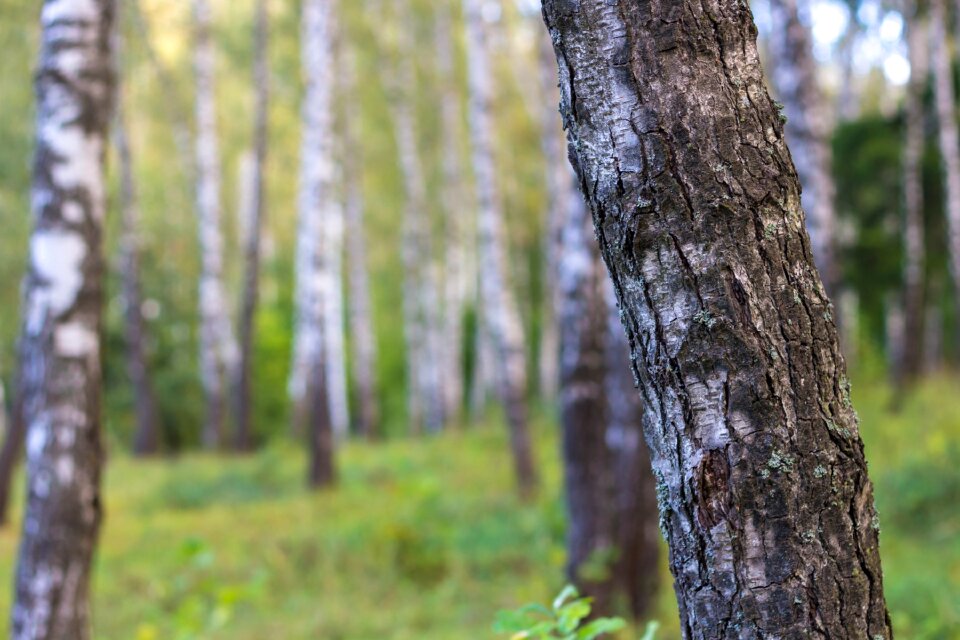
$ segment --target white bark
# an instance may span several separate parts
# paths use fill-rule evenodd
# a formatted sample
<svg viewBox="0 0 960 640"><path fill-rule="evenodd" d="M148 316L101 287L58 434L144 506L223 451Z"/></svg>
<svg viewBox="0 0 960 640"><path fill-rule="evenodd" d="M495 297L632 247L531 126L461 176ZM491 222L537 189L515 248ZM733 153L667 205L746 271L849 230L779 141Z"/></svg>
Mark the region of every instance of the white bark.
<svg viewBox="0 0 960 640"><path fill-rule="evenodd" d="M956 292L960 296L960 157L955 96L953 83L951 51L947 39L946 31L947 19L944 0L931 0L930 6L931 18L930 24L931 34L930 40L933 54L932 65L939 136L939 145L942 162L948 232L948 249L950 270Z"/></svg>
<svg viewBox="0 0 960 640"><path fill-rule="evenodd" d="M224 245L221 227L221 172L214 79L215 75L215 50L211 39L212 17L208 0L192 0L195 33L194 54L196 131L195 136L196 194L199 242L201 254L201 270L199 279L200 343L201 372L207 404L207 415L203 433L204 446L218 447L224 441L223 423L225 412L225 388L238 361L238 349L228 313L228 303L223 280L223 257Z"/></svg>
<svg viewBox="0 0 960 640"><path fill-rule="evenodd" d="M521 492L532 492L537 484L528 431L526 399L526 359L523 329L514 298L507 279L507 251L504 227L504 218L497 181L493 146L494 132L491 108L493 93L493 76L490 68L488 47L481 0L463 0L466 22L470 100L469 105L470 135L478 204L478 249L481 301L481 321L489 334L495 349L498 386L510 426L515 467Z"/></svg>

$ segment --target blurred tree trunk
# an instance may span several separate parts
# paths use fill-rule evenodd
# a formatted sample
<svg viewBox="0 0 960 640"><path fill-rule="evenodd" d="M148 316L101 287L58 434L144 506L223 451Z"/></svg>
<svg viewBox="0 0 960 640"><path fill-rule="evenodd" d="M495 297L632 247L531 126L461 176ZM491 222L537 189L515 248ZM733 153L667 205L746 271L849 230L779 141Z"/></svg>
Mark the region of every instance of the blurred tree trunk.
<svg viewBox="0 0 960 640"><path fill-rule="evenodd" d="M570 171L567 159L565 140L560 127L558 114L559 94L557 88L556 65L551 43L547 34L542 34L539 40L539 57L541 147L545 165L545 189L547 197L547 209L545 213L544 272L544 303L542 331L540 347L540 391L546 399L556 398L559 379L559 317L563 299L558 282L562 254L563 230L572 206L578 206L582 198L578 191L567 188Z"/></svg>
<svg viewBox="0 0 960 640"><path fill-rule="evenodd" d="M464 0L468 62L469 106L469 126L478 203L479 272L481 295L481 320L493 343L499 391L509 425L516 477L521 495L529 497L535 492L538 482L528 424L525 345L519 313L508 282L507 271L508 260L504 226L504 216L497 183L494 154L494 134L491 107L493 95L493 75L490 67L486 28L482 12L482 0Z"/></svg>
<svg viewBox="0 0 960 640"><path fill-rule="evenodd" d="M413 30L412 14L408 1L397 2L399 23L397 55L399 59L394 89L393 108L397 146L404 185L405 199L403 214L404 320L407 355L408 410L411 430L417 431L424 427L432 433L441 430L445 421L440 367L443 361L438 351L440 339L436 313L438 306L437 283L428 216L426 188L418 145L417 126L413 99L416 83L414 66L415 50L411 37Z"/></svg>
<svg viewBox="0 0 960 640"><path fill-rule="evenodd" d="M328 281L326 288L330 294L323 298L325 303L323 318L327 367L326 382L332 428L338 438L345 438L349 431L350 415L347 391L346 344L344 323L345 319L343 282L344 228L344 210L336 195L332 195L327 218L321 229L321 251L325 254L323 275ZM342 184L342 173L338 163L335 167L337 185Z"/></svg>
<svg viewBox="0 0 960 640"><path fill-rule="evenodd" d="M269 86L270 80L268 53L269 19L266 0L256 0L253 43L254 47L253 77L254 89L253 151L248 185L244 192L248 195L241 215L245 219L244 264L245 269L239 321L239 358L233 383L233 398L236 424L233 445L239 452L252 448L252 380L257 307L259 298L259 277L261 257L261 235L265 205L265 167L268 145Z"/></svg>
<svg viewBox="0 0 960 640"><path fill-rule="evenodd" d="M104 267L102 246L106 188L104 170L113 95L112 26L114 9L112 0L77 2L46 0L41 10L41 46L36 76L37 126L32 188L33 222L28 267L23 287L23 299L20 372L27 432L27 499L17 571L10 637L18 639L57 640L90 638L90 573L101 519L100 478L104 455L101 442L101 349Z"/></svg>
<svg viewBox="0 0 960 640"><path fill-rule="evenodd" d="M352 106L345 116L344 129L345 221L350 233L346 234L350 325L352 331L353 367L357 404L357 426L359 434L367 438L373 438L381 434L376 385L376 339L373 324L368 271L364 217L363 176L363 157L360 130L360 114L356 112L359 101L356 81L357 77L356 58L352 50L346 48L343 75L345 79L344 103Z"/></svg>
<svg viewBox="0 0 960 640"><path fill-rule="evenodd" d="M438 7L434 32L439 80L441 84L440 124L442 132L443 185L441 194L444 212L445 249L444 312L443 342L444 348L442 370L445 414L448 420L462 417L465 389L463 356L464 348L464 319L467 301L470 297L476 280L475 261L471 248L470 218L465 213L465 195L463 171L459 142L461 138L461 103L454 68L455 56L452 42L453 24L449 5L445 3Z"/></svg>
<svg viewBox="0 0 960 640"><path fill-rule="evenodd" d="M127 371L133 385L136 420L136 428L133 446L133 454L142 456L156 454L159 449L160 441L158 408L148 368L145 325L142 310L142 296L140 262L140 214L124 110L123 82L118 79L116 92L115 143L117 149L120 177L120 207L121 211L120 262L124 316L125 351ZM118 54L123 42L118 35L116 46Z"/></svg>
<svg viewBox="0 0 960 640"><path fill-rule="evenodd" d="M925 144L925 119L924 96L929 77L929 46L927 25L922 17L915 15L908 20L907 31L911 76L907 89L905 113L905 133L903 169L904 209L904 283L903 304L905 319L904 343L900 350L902 356L894 370L897 387L902 389L921 374L923 365L923 332L925 260L922 167Z"/></svg>
<svg viewBox="0 0 960 640"><path fill-rule="evenodd" d="M800 18L798 3L803 0L769 0L772 32L778 35L769 39L769 47L772 63L772 78L777 96L783 103L783 115L786 119L786 135L790 150L802 187L802 205L807 214L807 225L814 258L828 293L834 300L838 292L840 274L837 262L835 242L836 233L835 188L832 174L826 106L817 77L817 65L813 56L811 32Z"/></svg>
<svg viewBox="0 0 960 640"><path fill-rule="evenodd" d="M815 632L824 637L890 638L878 549L877 516L830 305L808 247L797 179L776 107L766 92L756 47L756 30L747 4L723 0L706 7L696 4L611 4L603 0L544 0L544 12L560 64L562 110L580 176L616 290L633 354L633 364L651 420L645 432L651 453L664 536L668 540L684 638L803 637Z"/></svg>
<svg viewBox="0 0 960 640"><path fill-rule="evenodd" d="M294 404L294 419L299 431L306 431L311 457L310 483L316 487L334 479L332 419L330 411L324 316L327 307L326 298L331 295L327 246L323 243L325 227L329 222L337 205L335 199L335 173L333 157L333 94L334 80L333 35L335 31L335 16L331 3L324 0L305 0L302 5L301 24L301 63L306 84L302 107L302 126L296 271L296 298L297 316L290 387Z"/></svg>
<svg viewBox="0 0 960 640"><path fill-rule="evenodd" d="M211 10L207 0L192 0L194 29L195 117L196 192L201 268L199 290L201 372L207 407L202 437L205 448L216 448L224 443L225 386L232 378L237 359L237 347L230 322L223 278L223 237L221 227L221 175L214 80L215 76L215 52L211 35L212 25Z"/></svg>
<svg viewBox="0 0 960 640"><path fill-rule="evenodd" d="M939 145L942 162L945 192L944 196L948 230L948 249L950 270L954 286L957 307L960 311L960 145L958 135L955 94L952 70L952 62L946 29L947 25L947 14L944 0L930 0L930 45L933 56L932 67L939 136Z"/></svg>

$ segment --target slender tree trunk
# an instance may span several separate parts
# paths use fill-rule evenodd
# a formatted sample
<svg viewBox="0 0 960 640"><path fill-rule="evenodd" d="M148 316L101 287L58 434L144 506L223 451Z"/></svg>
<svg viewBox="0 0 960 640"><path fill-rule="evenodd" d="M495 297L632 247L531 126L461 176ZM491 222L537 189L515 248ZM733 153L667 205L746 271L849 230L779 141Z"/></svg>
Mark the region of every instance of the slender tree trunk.
<svg viewBox="0 0 960 640"><path fill-rule="evenodd" d="M252 165L244 247L245 273L239 323L239 360L235 372L233 395L236 425L234 446L241 451L249 450L252 445L252 384L255 331L255 319L259 296L259 275L261 256L261 232L265 207L265 167L268 145L269 86L270 80L268 53L269 19L266 0L257 0L254 30L254 62L253 77L255 92Z"/></svg>
<svg viewBox="0 0 960 640"><path fill-rule="evenodd" d="M460 94L457 88L454 67L454 50L452 42L453 24L449 5L444 3L437 10L437 18L434 31L436 56L441 85L440 124L442 131L443 186L441 195L444 209L445 255L442 380L444 396L444 414L449 419L459 419L463 414L465 388L463 355L464 349L464 319L467 301L470 297L475 279L474 262L468 239L470 235L469 216L464 215L465 190L459 141L462 135Z"/></svg>
<svg viewBox="0 0 960 640"><path fill-rule="evenodd" d="M466 21L469 80L469 124L478 203L479 265L482 312L482 322L489 334L494 347L496 371L500 396L505 409L510 432L515 471L521 496L530 496L535 492L538 482L529 430L526 391L526 361L523 328L507 278L507 253L502 206L498 189L494 160L493 144L494 134L491 107L493 92L493 76L490 68L487 36L480 0L463 0Z"/></svg>
<svg viewBox="0 0 960 640"><path fill-rule="evenodd" d="M357 415L357 425L359 434L367 438L377 437L380 433L380 420L377 397L376 380L376 339L373 324L367 261L363 189L363 157L358 113L349 113L346 118L344 129L345 143L345 221L349 231L346 235L349 291L349 310L352 335L354 383L358 408ZM344 73L347 80L344 97L347 104L356 105L358 101L356 59L353 50L347 50Z"/></svg>
<svg viewBox="0 0 960 640"><path fill-rule="evenodd" d="M9 522L9 498L15 469L20 459L24 443L25 425L23 417L23 401L22 385L16 381L12 394L11 403L2 446L0 450L0 528Z"/></svg>
<svg viewBox="0 0 960 640"><path fill-rule="evenodd" d="M544 12L559 61L563 114L578 171L621 307L641 392L651 415L645 434L651 452L663 532L669 544L684 639L751 638L891 638L883 595L876 510L829 303L813 261L800 204L800 186L784 138L777 108L766 92L756 47L756 29L746 3L714 0L705 4L543 0Z"/></svg>
<svg viewBox="0 0 960 640"><path fill-rule="evenodd" d="M923 100L929 77L928 43L928 29L925 21L918 16L913 16L908 25L907 33L911 72L911 78L907 90L905 115L904 174L904 282L903 305L905 316L904 344L902 350L902 357L895 369L897 386L902 389L921 374L923 363L923 333L925 252L924 233L922 166L925 144L925 113Z"/></svg>
<svg viewBox="0 0 960 640"><path fill-rule="evenodd" d="M321 231L321 250L324 254L323 276L328 282L326 289L329 293L324 299L325 304L323 318L327 368L326 382L332 428L336 436L342 440L349 432L350 416L347 394L346 345L344 322L343 260L344 212L339 199L334 192ZM342 175L337 175L337 184L342 180Z"/></svg>
<svg viewBox="0 0 960 640"><path fill-rule="evenodd" d="M120 240L121 258L120 262L124 311L125 352L127 369L133 386L136 415L136 429L133 446L134 455L152 455L158 452L160 443L159 414L147 364L146 331L142 310L142 296L140 270L140 214L134 179L133 166L123 107L123 93L118 83L115 125L115 142L118 153L120 181L121 236Z"/></svg>
<svg viewBox="0 0 960 640"><path fill-rule="evenodd" d="M772 80L779 98L783 103L783 115L786 119L786 136L802 187L802 203L807 215L808 230L815 260L829 295L836 296L840 275L836 257L835 236L836 218L834 202L835 188L831 171L831 159L826 107L817 77L817 67L812 50L812 38L809 30L800 19L798 4L803 0L769 0L773 34L779 34L768 41L772 62Z"/></svg>
<svg viewBox="0 0 960 640"><path fill-rule="evenodd" d="M205 421L202 435L204 446L214 448L221 446L224 440L225 398L225 383L230 380L236 363L237 349L229 319L223 279L223 239L221 227L221 174L214 84L215 68L215 53L211 35L211 10L207 0L192 0L195 33L194 54L196 131L195 137L197 207L201 267L199 293L200 325L200 353L201 373L207 404Z"/></svg>
<svg viewBox="0 0 960 640"><path fill-rule="evenodd" d="M433 433L442 429L445 421L441 383L436 316L438 301L427 207L426 185L417 142L417 126L412 98L416 81L413 65L412 16L408 2L399 2L400 36L394 115L397 144L406 198L403 216L404 314L407 348L408 405L411 429L416 430L423 426Z"/></svg>
<svg viewBox="0 0 960 640"><path fill-rule="evenodd" d="M323 0L305 0L302 5L301 32L302 62L306 86L303 104L303 114L297 257L297 322L291 384L295 403L294 416L305 424L311 458L309 482L313 487L333 482L334 476L333 426L330 406L327 363L324 315L328 309L326 299L331 295L330 260L323 232L337 206L335 194L335 172L333 158L333 117L332 102L334 82L333 35L335 31L335 14L330 2Z"/></svg>
<svg viewBox="0 0 960 640"><path fill-rule="evenodd" d="M562 247L563 230L572 206L582 206L579 201L583 199L577 190L572 193L566 186L569 181L570 168L567 159L565 139L560 128L558 113L559 94L557 88L556 66L552 45L546 33L540 37L539 58L539 75L541 94L541 145L545 166L545 188L547 199L545 243L543 249L545 258L543 327L540 346L540 391L547 399L556 397L559 378L559 318L563 297L558 281L563 256ZM576 199L572 204L571 195Z"/></svg>
<svg viewBox="0 0 960 640"><path fill-rule="evenodd" d="M41 10L42 41L36 78L37 130L32 190L34 228L30 241L29 264L24 284L20 366L27 438L27 502L17 571L11 638L22 639L73 640L90 638L90 572L101 520L100 477L103 458L100 409L102 385L101 350L103 283L102 235L105 212L104 166L113 94L113 67L111 57L112 0L78 2L47 0Z"/></svg>
<svg viewBox="0 0 960 640"><path fill-rule="evenodd" d="M939 127L939 144L943 170L943 179L945 187L945 204L948 227L948 249L950 270L954 286L958 309L960 309L960 139L958 135L956 108L952 69L952 60L946 34L947 20L944 0L930 0L930 37L936 108Z"/></svg>

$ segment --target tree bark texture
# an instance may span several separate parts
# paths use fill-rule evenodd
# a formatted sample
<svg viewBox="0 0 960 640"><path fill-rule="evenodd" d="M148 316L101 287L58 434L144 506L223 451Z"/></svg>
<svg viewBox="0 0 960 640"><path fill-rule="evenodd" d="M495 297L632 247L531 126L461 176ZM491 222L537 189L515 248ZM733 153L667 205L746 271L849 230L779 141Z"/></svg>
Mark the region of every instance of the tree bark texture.
<svg viewBox="0 0 960 640"><path fill-rule="evenodd" d="M905 139L903 152L904 226L904 297L905 327L902 357L895 369L898 387L902 387L919 376L923 366L923 333L925 262L922 167L925 144L925 119L924 96L929 81L929 53L928 30L925 19L915 15L908 23L907 32L911 77L907 89L905 113Z"/></svg>
<svg viewBox="0 0 960 640"><path fill-rule="evenodd" d="M519 314L507 277L507 248L504 235L504 215L497 182L494 153L494 128L492 114L493 75L490 67L486 28L484 22L481 0L463 0L468 58L469 124L473 167L477 194L478 216L478 261L481 301L481 319L492 340L499 394L505 410L510 431L511 447L518 486L522 495L532 495L538 483L528 423L525 340Z"/></svg>
<svg viewBox="0 0 960 640"><path fill-rule="evenodd" d="M215 51L211 36L212 18L209 0L192 0L194 25L195 127L195 144L196 194L201 265L199 289L201 375L206 399L206 414L202 437L204 446L215 449L224 443L226 387L232 378L237 359L237 347L230 320L223 278L223 258L224 244L221 226L221 166L217 126L215 87Z"/></svg>
<svg viewBox="0 0 960 640"><path fill-rule="evenodd" d="M768 40L772 63L771 75L777 96L782 101L787 141L802 187L802 206L807 215L807 224L815 261L829 295L836 296L839 277L835 243L836 232L835 189L832 173L826 105L817 76L817 65L813 56L811 32L800 18L799 3L803 0L769 0L773 36Z"/></svg>
<svg viewBox="0 0 960 640"><path fill-rule="evenodd" d="M878 548L878 521L830 304L814 264L800 201L800 185L786 145L778 110L765 88L756 45L756 30L747 4L733 0L634 3L623 0L544 0L543 7L559 63L563 115L576 166L623 314L641 394L651 414L645 432L653 463L663 533L668 542L684 638L890 638Z"/></svg>
<svg viewBox="0 0 960 640"><path fill-rule="evenodd" d="M117 151L120 175L120 200L121 218L120 261L122 292L124 311L124 327L126 367L133 387L136 422L133 450L135 455L154 455L160 450L160 417L148 367L146 327L142 311L143 299L140 272L141 241L140 236L140 211L136 190L132 156L123 106L123 92L118 83L114 138Z"/></svg>
<svg viewBox="0 0 960 640"><path fill-rule="evenodd" d="M359 114L350 111L345 115L344 146L348 151L345 155L345 223L351 232L346 235L346 240L349 292L349 312L352 340L354 389L356 393L357 411L356 419L358 433L367 438L377 437L380 433L380 418L377 394L376 373L377 348L372 313L366 243L363 183L363 162ZM346 78L344 98L348 105L356 105L358 100L356 58L353 51L349 49L345 53L344 71Z"/></svg>
<svg viewBox="0 0 960 640"><path fill-rule="evenodd" d="M102 237L105 212L104 168L113 93L112 39L113 1L46 0L41 9L41 46L35 85L37 99L36 140L31 198L33 222L24 292L20 368L27 438L27 499L16 579L10 636L19 640L83 640L90 637L90 572L101 520L100 477L103 458L100 415L102 383L101 356L103 277Z"/></svg>
<svg viewBox="0 0 960 640"><path fill-rule="evenodd" d="M949 264L957 299L957 305L960 310L960 140L958 134L955 91L953 81L951 52L947 39L947 13L944 0L932 0L929 4L930 16L930 40L936 109L938 121L939 145L943 172L945 212L947 219Z"/></svg>
<svg viewBox="0 0 960 640"><path fill-rule="evenodd" d="M302 6L301 25L302 63L306 84L303 106L296 270L297 321L291 377L291 389L294 402L294 419L305 425L311 459L310 484L318 487L334 477L332 433L333 427L327 378L330 370L327 361L324 317L329 308L326 301L332 293L328 247L324 240L324 227L336 216L335 171L333 156L333 114L334 62L333 41L335 14L331 3L324 0L305 0Z"/></svg>
<svg viewBox="0 0 960 640"><path fill-rule="evenodd" d="M256 325L255 320L259 296L259 276L261 257L261 233L265 208L265 166L267 158L270 72L268 59L269 19L266 0L257 0L254 21L254 60L253 77L255 96L254 100L252 164L249 189L248 218L245 225L244 262L245 269L239 321L239 358L233 383L233 396L235 419L234 447L241 451L249 450L253 446L252 401L252 383Z"/></svg>

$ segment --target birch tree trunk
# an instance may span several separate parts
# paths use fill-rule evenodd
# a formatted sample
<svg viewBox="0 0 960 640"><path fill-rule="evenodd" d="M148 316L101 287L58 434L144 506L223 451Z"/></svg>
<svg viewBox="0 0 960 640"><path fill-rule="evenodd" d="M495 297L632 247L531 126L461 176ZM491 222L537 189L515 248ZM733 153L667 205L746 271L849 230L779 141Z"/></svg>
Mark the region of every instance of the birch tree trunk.
<svg viewBox="0 0 960 640"><path fill-rule="evenodd" d="M377 437L380 433L380 420L377 397L376 378L376 337L373 325L367 258L364 215L363 178L363 154L360 131L360 115L354 111L358 102L356 58L353 51L348 49L345 53L344 75L347 81L343 96L346 103L353 106L346 115L344 129L345 214L347 253L350 325L352 333L354 383L357 403L357 426L359 434L367 438Z"/></svg>
<svg viewBox="0 0 960 640"><path fill-rule="evenodd" d="M543 8L559 62L563 115L578 172L619 300L643 399L651 412L645 435L652 456L663 533L669 544L684 639L804 637L888 639L892 636L883 596L876 510L829 303L813 261L800 202L800 185L786 146L777 108L766 92L756 46L756 30L747 4L730 0L642 4L601 0L544 0Z"/></svg>
<svg viewBox="0 0 960 640"><path fill-rule="evenodd" d="M332 218L331 210L337 207L335 199L335 171L333 159L333 120L332 101L334 82L333 38L335 17L331 3L326 0L305 0L302 5L301 26L302 66L306 84L302 110L302 139L298 211L298 232L296 266L297 321L291 378L291 389L294 401L294 419L306 425L311 458L310 484L316 486L332 483L335 477L333 449L332 420L330 409L324 316L328 308L326 298L331 295L327 248L323 243L323 227Z"/></svg>
<svg viewBox="0 0 960 640"><path fill-rule="evenodd" d="M200 353L201 373L207 405L202 444L208 448L220 447L224 442L225 384L231 380L237 357L237 348L228 314L228 305L223 282L223 239L221 227L221 176L214 82L215 70L215 53L211 36L211 10L207 0L192 0L195 35L194 49L195 99L196 132L195 139L197 206L201 267L199 293L200 327Z"/></svg>
<svg viewBox="0 0 960 640"><path fill-rule="evenodd" d="M253 78L255 95L254 106L252 166L250 170L249 201L246 205L245 217L244 263L245 269L239 321L239 354L233 381L233 397L235 420L234 446L237 450L246 451L252 447L252 384L256 313L259 297L259 276L261 256L261 235L265 205L265 185L264 176L268 145L269 86L270 80L268 53L269 19L267 9L267 0L257 0L254 21L254 59Z"/></svg>
<svg viewBox="0 0 960 640"><path fill-rule="evenodd" d="M545 189L547 196L547 209L545 213L546 229L543 251L545 258L543 327L540 348L540 391L548 399L556 397L559 378L558 362L559 352L559 319L564 298L558 283L562 254L563 232L571 206L570 191L568 187L570 170L557 111L558 97L555 59L550 41L546 34L541 34L539 50L539 75L541 94L541 145L545 166ZM574 206L580 206L580 192L573 192L576 199Z"/></svg>
<svg viewBox="0 0 960 640"><path fill-rule="evenodd" d="M463 0L466 24L469 85L469 126L478 204L478 250L482 313L481 320L493 343L500 398L504 405L510 432L513 460L519 489L522 496L530 496L535 492L538 482L529 431L526 386L525 344L518 310L507 280L507 250L504 228L504 216L497 183L493 146L494 131L491 110L493 91L493 76L490 68L488 47L481 0Z"/></svg>
<svg viewBox="0 0 960 640"><path fill-rule="evenodd" d="M407 348L408 406L411 428L416 431L425 426L430 433L441 430L445 421L440 369L442 363L437 352L438 340L435 314L438 306L436 282L427 209L426 185L417 142L417 128L412 97L416 81L412 63L414 50L410 34L413 26L409 4L405 1L397 3L400 20L398 50L400 59L397 71L396 94L393 108L398 151L405 192L405 202L403 214L404 314Z"/></svg>
<svg viewBox="0 0 960 640"><path fill-rule="evenodd" d="M82 640L90 637L90 572L101 520L100 479L103 458L100 411L102 386L101 349L103 286L102 236L105 212L104 166L113 93L111 49L113 1L46 0L41 8L41 47L35 85L37 99L36 140L31 198L34 224L24 291L20 365L27 437L27 497L12 613L11 637L20 640Z"/></svg>
<svg viewBox="0 0 960 640"><path fill-rule="evenodd" d="M929 77L928 29L924 19L915 14L908 22L907 33L911 73L910 81L907 89L905 115L904 172L904 293L903 306L905 314L904 342L901 359L895 369L898 387L903 388L922 373L923 355L924 272L925 254L924 233L922 167L925 144L925 112L923 100Z"/></svg>
<svg viewBox="0 0 960 640"><path fill-rule="evenodd" d="M462 418L465 390L463 352L464 348L464 319L467 302L471 297L476 279L473 256L468 239L472 237L469 217L464 209L465 193L460 141L462 134L460 93L457 89L454 67L453 26L449 4L444 3L438 8L434 32L436 57L441 88L440 102L440 124L442 131L443 186L441 194L444 212L445 233L444 252L445 277L443 293L444 297L442 375L444 398L444 414L448 420Z"/></svg>
<svg viewBox="0 0 960 640"><path fill-rule="evenodd" d="M122 83L118 80L115 126L115 144L117 149L120 174L120 205L121 213L120 262L124 311L124 326L126 366L133 386L136 415L136 429L133 446L134 455L152 455L158 453L160 442L158 407L152 385L147 362L146 331L142 310L143 303L140 272L140 213L133 170L133 163L124 114Z"/></svg>
<svg viewBox="0 0 960 640"><path fill-rule="evenodd" d="M812 50L812 39L809 29L800 19L799 4L803 0L769 0L772 32L778 36L768 39L772 63L772 78L778 98L782 101L787 141L802 187L802 205L807 214L807 225L815 261L829 295L836 296L839 283L839 273L834 242L836 236L835 187L832 176L826 106L817 77L817 67Z"/></svg>
<svg viewBox="0 0 960 640"><path fill-rule="evenodd" d="M327 281L325 288L329 293L324 298L323 320L327 368L326 381L332 427L337 438L342 439L349 433L350 415L347 393L346 346L344 322L343 259L344 211L334 189L321 229L320 251L324 254L322 275ZM335 169L336 183L340 182L342 178Z"/></svg>
<svg viewBox="0 0 960 640"><path fill-rule="evenodd" d="M960 145L958 135L956 107L952 70L952 60L946 32L947 16L944 0L930 0L930 37L935 100L938 121L939 145L942 162L948 232L948 249L950 270L953 281L958 308L960 310Z"/></svg>

